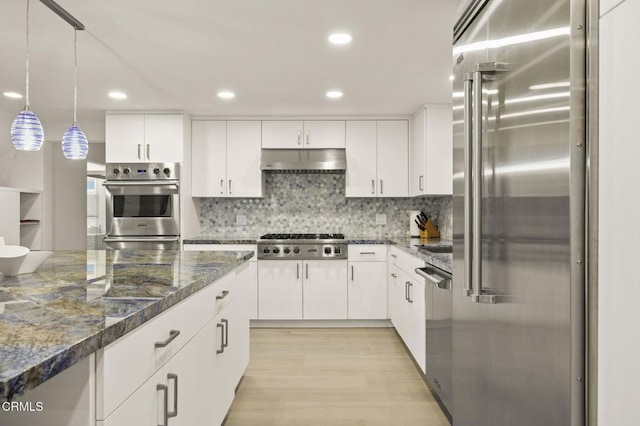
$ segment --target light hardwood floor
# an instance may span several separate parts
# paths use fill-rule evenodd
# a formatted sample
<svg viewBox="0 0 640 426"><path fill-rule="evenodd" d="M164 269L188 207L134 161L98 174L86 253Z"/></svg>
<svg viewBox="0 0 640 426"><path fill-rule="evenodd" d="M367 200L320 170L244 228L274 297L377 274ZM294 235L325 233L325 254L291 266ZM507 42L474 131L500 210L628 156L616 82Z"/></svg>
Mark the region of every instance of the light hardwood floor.
<svg viewBox="0 0 640 426"><path fill-rule="evenodd" d="M351 329L251 329L251 360L230 412L225 426L325 426L445 426L449 424L425 384L393 330L389 328L355 328Z"/></svg>

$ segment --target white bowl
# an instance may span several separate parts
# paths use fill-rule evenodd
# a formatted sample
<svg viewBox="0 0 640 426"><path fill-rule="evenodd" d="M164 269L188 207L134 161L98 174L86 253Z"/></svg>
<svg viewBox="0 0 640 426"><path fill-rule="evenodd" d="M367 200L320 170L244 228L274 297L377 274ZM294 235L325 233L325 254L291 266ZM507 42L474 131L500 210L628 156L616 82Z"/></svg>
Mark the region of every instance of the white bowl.
<svg viewBox="0 0 640 426"><path fill-rule="evenodd" d="M30 251L26 256L19 269L18 274L32 273L37 269L47 260L52 256L53 252L51 251Z"/></svg>
<svg viewBox="0 0 640 426"><path fill-rule="evenodd" d="M25 258L30 251L27 247L7 245L6 244L5 249L6 249L4 254L0 256L0 272L5 276L14 276L18 274L21 266Z"/></svg>

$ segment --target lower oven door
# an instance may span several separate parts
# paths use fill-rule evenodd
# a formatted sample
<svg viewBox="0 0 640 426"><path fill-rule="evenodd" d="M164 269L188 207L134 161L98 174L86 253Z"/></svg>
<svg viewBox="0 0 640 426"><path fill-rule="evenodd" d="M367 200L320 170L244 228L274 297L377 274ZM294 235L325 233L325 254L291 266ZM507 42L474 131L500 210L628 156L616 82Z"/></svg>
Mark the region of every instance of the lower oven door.
<svg viewBox="0 0 640 426"><path fill-rule="evenodd" d="M107 195L106 199L107 219L107 235L116 236L169 236L180 235L179 224L179 184L177 180L168 180L166 181L108 181L104 183Z"/></svg>
<svg viewBox="0 0 640 426"><path fill-rule="evenodd" d="M109 236L104 239L107 249L118 250L128 249L141 250L179 250L180 246L179 241L179 236L146 237L118 236Z"/></svg>

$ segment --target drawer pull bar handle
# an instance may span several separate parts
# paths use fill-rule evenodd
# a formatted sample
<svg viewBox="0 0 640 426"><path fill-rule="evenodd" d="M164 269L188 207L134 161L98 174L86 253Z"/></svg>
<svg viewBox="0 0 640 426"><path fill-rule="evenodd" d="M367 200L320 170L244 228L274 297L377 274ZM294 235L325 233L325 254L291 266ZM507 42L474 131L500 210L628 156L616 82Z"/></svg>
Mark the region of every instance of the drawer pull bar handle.
<svg viewBox="0 0 640 426"><path fill-rule="evenodd" d="M221 349L217 349L215 353L220 354L224 352L224 347L225 349L224 342L224 325L221 323L219 323L215 325L218 328L222 328L221 343Z"/></svg>
<svg viewBox="0 0 640 426"><path fill-rule="evenodd" d="M227 347L228 347L228 343L229 327L229 323L227 319L222 319L221 322L224 323L224 341L222 345L222 347L223 349Z"/></svg>
<svg viewBox="0 0 640 426"><path fill-rule="evenodd" d="M159 424L158 426L168 426L168 389L166 385L162 384L157 384L157 389L158 391L162 391L164 394L164 419L163 424Z"/></svg>
<svg viewBox="0 0 640 426"><path fill-rule="evenodd" d="M371 251L373 252L360 252L361 255L374 255L377 253L375 252Z"/></svg>
<svg viewBox="0 0 640 426"><path fill-rule="evenodd" d="M229 291L225 290L223 292L222 290L222 295L216 296L216 300L220 300L225 298L229 293Z"/></svg>
<svg viewBox="0 0 640 426"><path fill-rule="evenodd" d="M167 413L167 417L171 418L173 417L177 417L178 413L178 375L176 374L170 373L168 374L167 375L167 380L174 380L174 410L173 412L169 412Z"/></svg>
<svg viewBox="0 0 640 426"><path fill-rule="evenodd" d="M176 330L171 330L169 334L171 335L165 341L161 342L155 342L155 346L156 348L165 347L172 341L180 334L180 331Z"/></svg>

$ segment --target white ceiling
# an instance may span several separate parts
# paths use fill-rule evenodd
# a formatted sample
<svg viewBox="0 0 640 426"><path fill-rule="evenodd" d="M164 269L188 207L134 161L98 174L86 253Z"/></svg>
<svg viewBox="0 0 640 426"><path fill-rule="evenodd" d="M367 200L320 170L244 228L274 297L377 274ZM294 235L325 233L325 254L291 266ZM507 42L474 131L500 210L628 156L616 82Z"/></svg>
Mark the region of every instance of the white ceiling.
<svg viewBox="0 0 640 426"><path fill-rule="evenodd" d="M79 33L79 123L80 127L102 126L104 110L183 110L195 116L304 115L381 115L412 114L423 103L450 103L451 45L452 26L459 0L177 0L58 0L59 4L83 23L87 30ZM70 124L72 117L73 28L36 0L31 0L31 106L44 123ZM0 92L13 91L24 93L25 0L2 0L0 51ZM339 30L352 33L355 39L349 46L335 47L326 41L330 33ZM18 113L25 101L0 97L0 111ZM233 90L238 96L230 101L219 100L215 94L222 89ZM124 102L106 97L110 90L123 90L130 96ZM328 100L324 94L332 88L345 92L341 100Z"/></svg>

